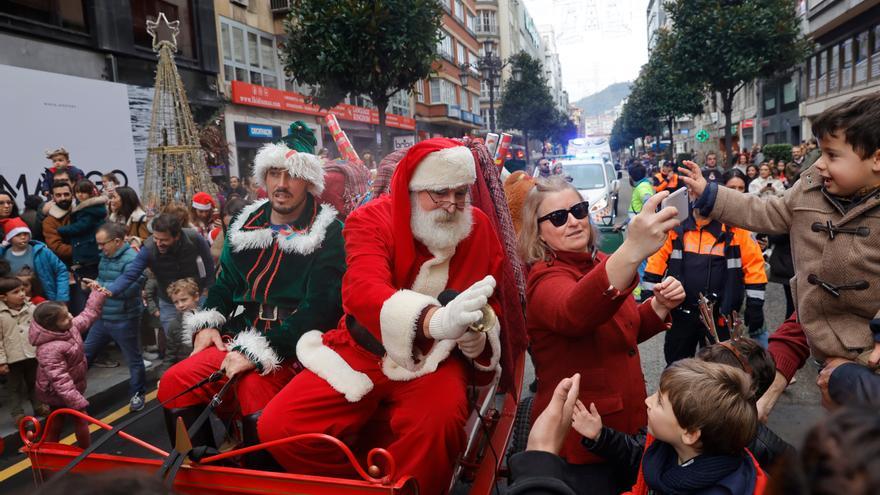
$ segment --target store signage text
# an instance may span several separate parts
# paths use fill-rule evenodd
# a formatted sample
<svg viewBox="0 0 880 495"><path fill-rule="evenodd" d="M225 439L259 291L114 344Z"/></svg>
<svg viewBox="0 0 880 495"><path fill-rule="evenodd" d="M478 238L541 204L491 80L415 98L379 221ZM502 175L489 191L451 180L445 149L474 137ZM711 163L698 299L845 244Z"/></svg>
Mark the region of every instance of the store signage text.
<svg viewBox="0 0 880 495"><path fill-rule="evenodd" d="M371 109L345 104L338 105L328 112L315 105L309 104L304 95L294 92L280 90L251 84L239 81L232 81L231 86L233 103L244 105L292 112L310 115L323 116L331 112L340 120L354 121L375 124L379 122L378 111ZM392 114L386 114L386 126L408 130L414 130L416 126L415 120L408 117Z"/></svg>

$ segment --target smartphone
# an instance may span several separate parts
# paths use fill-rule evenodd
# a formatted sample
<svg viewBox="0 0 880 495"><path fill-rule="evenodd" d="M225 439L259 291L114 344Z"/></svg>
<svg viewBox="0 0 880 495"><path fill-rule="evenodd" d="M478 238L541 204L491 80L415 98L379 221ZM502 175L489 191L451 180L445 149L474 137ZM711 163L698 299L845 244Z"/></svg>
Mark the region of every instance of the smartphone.
<svg viewBox="0 0 880 495"><path fill-rule="evenodd" d="M674 206L677 210L677 214L675 218L680 222L684 222L689 216L688 189L683 187L673 192L661 202L661 209L662 209L668 206Z"/></svg>

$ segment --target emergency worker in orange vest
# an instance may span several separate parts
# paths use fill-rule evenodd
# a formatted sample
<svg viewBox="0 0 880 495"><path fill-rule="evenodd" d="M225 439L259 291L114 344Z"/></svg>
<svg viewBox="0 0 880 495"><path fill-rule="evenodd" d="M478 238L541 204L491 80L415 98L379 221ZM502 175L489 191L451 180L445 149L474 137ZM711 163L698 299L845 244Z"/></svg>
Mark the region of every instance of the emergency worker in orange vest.
<svg viewBox="0 0 880 495"><path fill-rule="evenodd" d="M740 312L744 298L746 302L744 317L750 335L759 336L764 332L763 306L767 281L762 251L749 231L725 225L715 220L700 216L697 210L692 210L690 216L678 227L670 231L664 246L648 259L643 283L648 292L667 275L682 281L686 292L686 300L672 312L672 327L665 333L664 353L667 364L694 356L698 345L706 343L707 329L700 319L699 295L703 294L713 303L715 324L721 341L729 339L729 331L721 316L730 316L733 311Z"/></svg>
<svg viewBox="0 0 880 495"><path fill-rule="evenodd" d="M678 175L674 170L674 162L670 160L662 161L660 165L660 171L653 175L653 185L655 192L660 192L666 190L672 192L684 186L683 182L679 181Z"/></svg>

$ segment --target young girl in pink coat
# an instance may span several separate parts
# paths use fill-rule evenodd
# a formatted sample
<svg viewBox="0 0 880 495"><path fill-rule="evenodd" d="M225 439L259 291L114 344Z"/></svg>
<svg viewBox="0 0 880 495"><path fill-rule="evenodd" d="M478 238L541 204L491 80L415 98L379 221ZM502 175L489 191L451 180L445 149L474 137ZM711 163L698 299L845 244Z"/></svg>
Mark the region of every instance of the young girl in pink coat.
<svg viewBox="0 0 880 495"><path fill-rule="evenodd" d="M87 365L82 336L99 316L106 294L101 286L89 280L92 291L85 308L77 317L72 317L64 304L56 301L46 301L36 307L29 331L29 342L35 346L38 365L36 380L36 394L39 400L49 405L52 409L69 408L85 412L88 402L85 397ZM87 422L78 418L73 420L78 446L84 449L90 445L90 435ZM63 424L60 417L56 417L45 434L45 440L54 442L58 441Z"/></svg>

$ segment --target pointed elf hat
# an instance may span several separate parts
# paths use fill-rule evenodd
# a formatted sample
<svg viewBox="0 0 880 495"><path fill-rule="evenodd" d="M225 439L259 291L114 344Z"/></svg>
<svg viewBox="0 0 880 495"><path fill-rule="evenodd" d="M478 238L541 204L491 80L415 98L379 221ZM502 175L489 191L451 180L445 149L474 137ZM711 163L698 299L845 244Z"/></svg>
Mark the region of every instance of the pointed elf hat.
<svg viewBox="0 0 880 495"><path fill-rule="evenodd" d="M291 177L300 178L310 183L309 190L313 195L317 196L321 194L324 188L324 172L321 160L314 153L314 149L317 143L314 133L303 121L297 121L290 124L289 133L278 142L264 145L258 152L254 162L253 177L259 186L265 187L265 176L269 169L285 169Z"/></svg>

